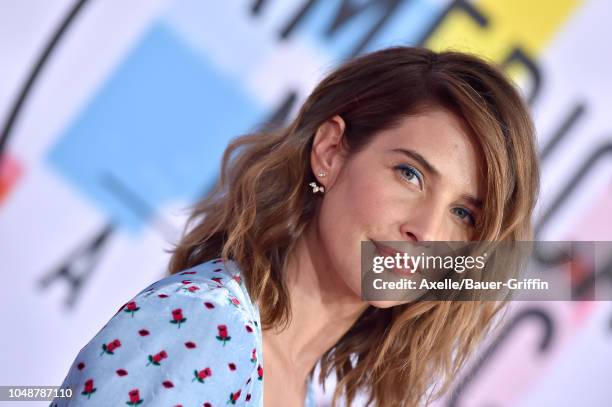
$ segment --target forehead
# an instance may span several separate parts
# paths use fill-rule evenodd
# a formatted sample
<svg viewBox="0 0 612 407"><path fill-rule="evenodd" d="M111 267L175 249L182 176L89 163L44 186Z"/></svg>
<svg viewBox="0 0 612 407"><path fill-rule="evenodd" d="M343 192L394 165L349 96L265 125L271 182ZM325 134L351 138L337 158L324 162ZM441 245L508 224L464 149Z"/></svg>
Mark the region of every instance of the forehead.
<svg viewBox="0 0 612 407"><path fill-rule="evenodd" d="M401 158L402 154L396 151L401 149L415 151L431 164L441 174L438 183L459 189L461 193L468 193L480 197L479 191L482 180L481 170L482 166L479 146L474 136L470 133L462 120L454 114L442 108L432 108L415 115L406 117L394 128L385 130L379 133L372 142L372 147L388 156Z"/></svg>

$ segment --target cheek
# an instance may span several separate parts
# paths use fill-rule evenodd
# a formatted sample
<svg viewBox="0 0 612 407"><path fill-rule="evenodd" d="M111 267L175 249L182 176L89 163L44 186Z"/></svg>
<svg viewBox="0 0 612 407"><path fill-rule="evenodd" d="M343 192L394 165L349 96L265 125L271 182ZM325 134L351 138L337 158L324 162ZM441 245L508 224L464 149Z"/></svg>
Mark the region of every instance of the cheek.
<svg viewBox="0 0 612 407"><path fill-rule="evenodd" d="M376 176L369 176L363 173L354 171L354 176L346 175L336 183L328 195L324 197L321 216L325 221L326 225L331 225L332 233L347 245L358 245L361 240L371 238L370 234L384 222L386 194Z"/></svg>
<svg viewBox="0 0 612 407"><path fill-rule="evenodd" d="M324 199L321 216L326 225L332 225L330 232L337 237L341 237L345 247L355 245L359 246L361 240L374 239L397 238L397 232L394 228L399 227L409 204L406 199L406 192L394 177L390 169L380 168L375 171L371 170L374 166L368 166L369 170L363 171L347 171L346 175L335 184L333 189Z"/></svg>
<svg viewBox="0 0 612 407"><path fill-rule="evenodd" d="M318 221L319 236L321 248L331 268L342 283L355 295L360 295L361 281L361 241L368 238L371 223L376 221L377 210L371 194L365 188L364 180L346 176L338 180L330 190L326 191L321 204Z"/></svg>
<svg viewBox="0 0 612 407"><path fill-rule="evenodd" d="M321 208L319 220L319 228L322 242L332 261L345 261L355 256L355 241L361 240L361 229L360 225L362 221L361 217L364 212L359 209L361 198L355 195L351 185L347 183L339 182L324 196Z"/></svg>
<svg viewBox="0 0 612 407"><path fill-rule="evenodd" d="M318 225L322 247L331 266L356 295L360 293L361 270L361 241L369 239L394 238L393 228L398 224L394 219L401 215L402 204L399 186L395 185L391 174L385 174L383 170L375 172L354 172L355 176L346 176L338 180L334 186L323 198Z"/></svg>
<svg viewBox="0 0 612 407"><path fill-rule="evenodd" d="M351 201L353 214L363 233L363 238L378 239L395 238L397 234L395 230L401 222L402 216L406 216L406 201L400 184L399 186L390 171L382 170L364 177L359 184L355 184L352 193L356 198Z"/></svg>

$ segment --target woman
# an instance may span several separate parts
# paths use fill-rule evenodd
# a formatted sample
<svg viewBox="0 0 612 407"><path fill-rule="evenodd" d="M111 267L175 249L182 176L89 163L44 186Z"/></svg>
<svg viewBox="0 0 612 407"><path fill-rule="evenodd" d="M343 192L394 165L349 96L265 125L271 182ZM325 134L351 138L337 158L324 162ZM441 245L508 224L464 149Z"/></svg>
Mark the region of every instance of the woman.
<svg viewBox="0 0 612 407"><path fill-rule="evenodd" d="M360 296L360 242L491 241L531 240L531 218L539 183L533 125L527 108L517 91L499 69L477 57L457 52L434 52L422 48L392 47L350 60L326 77L314 90L287 128L239 137L226 150L217 187L194 208L187 233L173 250L168 276L149 287L124 306L78 355L63 385L73 387L76 394L68 405L226 405L286 406L313 405L313 367L320 361L320 383L333 370L338 378L333 402L343 396L349 405L360 391L377 406L414 406L444 392L503 304L498 302L407 301L363 301ZM433 384L439 384L439 391L432 395Z"/></svg>

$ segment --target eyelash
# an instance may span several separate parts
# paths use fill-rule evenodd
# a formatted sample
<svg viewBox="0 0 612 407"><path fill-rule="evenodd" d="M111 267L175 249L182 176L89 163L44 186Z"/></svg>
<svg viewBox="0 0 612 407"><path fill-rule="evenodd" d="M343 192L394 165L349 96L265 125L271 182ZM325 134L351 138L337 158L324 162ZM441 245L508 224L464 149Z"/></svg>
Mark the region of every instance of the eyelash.
<svg viewBox="0 0 612 407"><path fill-rule="evenodd" d="M465 211L466 215L469 219L468 223L469 223L470 226L474 227L476 222L474 216L471 211L467 209L462 207L457 207L459 208L452 208L454 209L458 209L464 211ZM462 221L466 218L460 218Z"/></svg>
<svg viewBox="0 0 612 407"><path fill-rule="evenodd" d="M419 182L421 188L422 188L423 178L422 174L415 168L411 166L407 165L399 165L394 168L401 174L402 178L408 182L412 180L406 176L404 172L408 172L414 176L416 176ZM457 207L452 210L460 210L466 212L464 217L458 216L463 221L466 217L470 220L468 222L470 226L475 226L476 222L473 213L469 209L462 207Z"/></svg>
<svg viewBox="0 0 612 407"><path fill-rule="evenodd" d="M394 168L401 174L401 175L403 179L409 182L410 182L410 178L409 180L405 175L404 171L409 171L412 175L416 176L420 184L420 185L422 189L423 178L422 174L415 168L411 166L405 165L399 165Z"/></svg>

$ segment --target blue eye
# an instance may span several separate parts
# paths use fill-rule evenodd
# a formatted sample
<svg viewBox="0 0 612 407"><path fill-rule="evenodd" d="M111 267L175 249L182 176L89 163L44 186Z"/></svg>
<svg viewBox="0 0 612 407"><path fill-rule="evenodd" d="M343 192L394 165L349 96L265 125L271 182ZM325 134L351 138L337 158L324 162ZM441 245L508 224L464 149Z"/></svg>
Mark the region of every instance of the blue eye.
<svg viewBox="0 0 612 407"><path fill-rule="evenodd" d="M455 212L455 214L457 214L460 219L465 220L467 219L468 223L472 226L474 226L476 222L475 223L474 215L468 209L460 207L456 207L458 208L454 208Z"/></svg>
<svg viewBox="0 0 612 407"><path fill-rule="evenodd" d="M419 187L422 187L423 178L421 173L415 168L411 166L405 165L399 165L394 168L399 171L401 175L406 181L410 182L417 181Z"/></svg>

